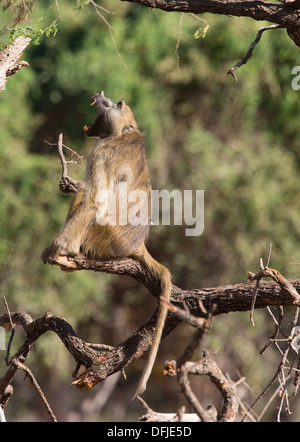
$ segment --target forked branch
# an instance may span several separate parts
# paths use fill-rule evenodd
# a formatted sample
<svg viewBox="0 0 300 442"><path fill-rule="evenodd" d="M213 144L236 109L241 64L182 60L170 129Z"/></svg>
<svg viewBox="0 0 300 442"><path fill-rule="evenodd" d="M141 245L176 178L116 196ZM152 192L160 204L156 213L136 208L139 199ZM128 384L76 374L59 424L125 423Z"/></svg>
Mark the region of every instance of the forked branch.
<svg viewBox="0 0 300 442"><path fill-rule="evenodd" d="M0 383L0 407L5 401L5 397L11 382L18 369L22 369L24 362L34 345L41 335L48 331L54 331L61 340L74 359L76 365L73 384L81 390L89 389L112 374L123 369L150 348L154 334L156 319L156 311L150 320L125 341L114 347L102 344L88 343L78 336L70 324L63 318L46 313L43 317L33 320L29 314L24 312L0 315L0 326L9 329L12 323L21 325L27 334L24 343L8 362L8 369ZM211 320L214 316L231 311L249 311L252 306L253 293L255 289L255 283L246 283L220 287L200 289L184 290L174 285L172 287L171 305L169 305L169 313L166 320L163 337L167 335L181 322L190 318L193 324L197 322L199 327L189 347L176 361L169 364L168 375L172 365L174 373L179 370L179 379L182 385L188 386L187 375L196 370L198 374L207 374L220 390L224 398L224 407L223 414L224 420L231 420L236 413L237 402L234 387L234 383L217 381L223 378L215 363L207 357L192 366L189 361L202 338L207 332L211 326ZM91 261L81 257L77 259L64 257L58 260L58 265L64 265L63 269L89 270L128 275L139 281L150 291L152 295L158 297L160 291L156 281L138 262L131 259L108 261ZM272 270L267 276L273 275L276 281L260 281L256 296L255 308L261 308L271 305L275 306L288 305L300 306L298 291L300 287L300 280L286 280L277 272ZM206 410L195 408L202 421L206 420L205 416L211 416ZM196 400L188 389L184 392L194 405ZM80 372L81 365L85 369ZM183 310L178 313L179 307ZM206 312L210 313L209 319Z"/></svg>
<svg viewBox="0 0 300 442"><path fill-rule="evenodd" d="M74 358L77 368L74 374L75 379L73 384L82 390L89 389L108 376L122 369L139 357L150 348L154 334L156 321L156 311L148 322L127 339L116 347L109 347L98 344L86 343L83 339L79 338L71 326L65 319L47 313L44 317L34 320L26 313L15 313L11 315L13 323L20 323L27 334L27 339L16 355L25 358L40 335L50 330L56 332ZM185 307L193 315L197 317L203 317L203 305L205 310L211 311L213 306L213 316L234 311L250 311L252 304L253 292L256 284L250 283L211 288L184 290L174 285L172 287L171 298L172 304L178 307ZM158 297L160 292L157 280L139 263L131 258L106 261L91 261L81 256L80 258L60 257L57 264L63 266L63 270L77 271L82 270L90 270L130 276L144 285L154 297ZM255 308L262 308L271 305L275 306L284 305L300 305L299 296L295 292L293 296L274 281L261 281L256 296ZM170 311L166 320L163 337L167 335L182 321ZM9 325L9 317L6 313L0 317L0 326ZM292 285L296 291L300 290L300 280L292 280L287 282ZM85 367L84 373L79 374L79 369L81 365ZM0 394L4 387L0 385Z"/></svg>

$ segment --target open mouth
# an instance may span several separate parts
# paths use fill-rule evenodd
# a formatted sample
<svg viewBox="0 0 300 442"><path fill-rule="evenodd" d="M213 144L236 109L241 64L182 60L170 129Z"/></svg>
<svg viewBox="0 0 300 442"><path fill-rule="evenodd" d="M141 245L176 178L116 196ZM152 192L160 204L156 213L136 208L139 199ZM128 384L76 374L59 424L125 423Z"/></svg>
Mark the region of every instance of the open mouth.
<svg viewBox="0 0 300 442"><path fill-rule="evenodd" d="M96 103L97 109L97 114L94 123L88 126L86 124L84 127L84 131L87 136L94 136L94 130L97 124L107 109L112 108L120 108L120 103L115 103L105 96L103 91L99 92L101 93L95 93L92 97L92 101L89 106L94 106Z"/></svg>

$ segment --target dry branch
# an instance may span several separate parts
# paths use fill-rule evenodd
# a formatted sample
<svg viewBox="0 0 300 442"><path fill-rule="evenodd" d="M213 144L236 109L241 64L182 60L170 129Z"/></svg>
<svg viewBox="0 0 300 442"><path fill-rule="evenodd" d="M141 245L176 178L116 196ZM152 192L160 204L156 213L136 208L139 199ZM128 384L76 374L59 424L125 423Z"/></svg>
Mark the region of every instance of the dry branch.
<svg viewBox="0 0 300 442"><path fill-rule="evenodd" d="M173 373L178 372L181 385L187 387L185 392L201 420L213 420L208 410L202 410L187 383L187 375L191 373L207 374L223 394L224 405L220 420L232 421L236 414L237 401L234 390L235 385L225 378L213 361L207 358L195 364L186 360L191 356L211 327L213 317L225 313L236 311L250 311L253 305L253 296L255 292L255 308L263 308L271 305L276 306L292 305L300 308L300 280L286 280L278 271L265 267L257 275L248 271L249 283L239 284L200 289L184 290L173 284L171 288L171 303L164 327L163 337L167 336L182 320L187 321L196 326L197 330L189 347L174 363L169 364L169 369L173 366ZM25 342L7 363L8 369L0 383L0 407L3 408L12 379L19 368L24 369L30 375L30 371L24 366L24 362L38 338L47 331L54 331L62 341L76 362L76 368L73 375L75 379L73 384L81 390L89 389L114 373L120 371L150 348L155 332L157 310L152 316L149 321L127 339L115 347L99 344L88 343L79 337L69 323L63 318L48 313L34 321L29 314L24 312L11 313L9 312L0 316L0 326L9 329L14 323L22 326L26 334ZM56 263L64 271L73 271L88 270L128 276L143 284L155 298L159 298L161 292L160 281L141 263L131 258L126 258L102 261L89 259L82 255L74 257L59 256ZM60 137L58 145L63 168L63 176L67 177L67 169L62 150L62 137ZM275 281L260 281L264 277L271 277ZM80 366L84 366L84 372L79 374ZM259 286L255 283L259 279ZM178 308L184 310L179 312Z"/></svg>
<svg viewBox="0 0 300 442"><path fill-rule="evenodd" d="M202 421L232 421L236 419L239 403L234 382L225 377L211 357L207 356L195 363L188 361L211 327L213 316L232 311L245 311L251 309L256 277L262 277L261 271L257 275L250 273L255 282L250 283L203 289L183 290L176 286L172 286L171 303L164 330L163 337L170 333L181 321L187 321L198 328L191 343L178 359L167 364L165 374L177 374L182 391ZM8 312L0 316L0 325L8 330L12 324L20 324L26 333L26 339L24 343L8 362L8 369L0 383L0 407L4 408L12 380L18 369L23 369L30 376L52 419L56 419L47 401L30 371L24 364L25 360L39 337L47 331L54 331L62 341L74 359L76 365L73 384L81 390L89 389L115 372L121 371L150 348L155 331L156 319L156 311L149 321L126 340L115 347L99 344L88 343L79 337L69 323L63 318L47 313L42 317L35 320L26 312L12 313ZM101 271L117 274L129 275L144 285L152 295L158 298L160 291L159 282L138 262L130 258L107 261L91 261L80 255L80 257L60 257L57 264L62 266L63 270L86 270ZM300 288L300 280L287 281L276 271L267 268L267 275L274 277L276 281L261 281L257 290L255 308L261 308L270 305L300 305L299 296L296 290ZM207 375L220 391L223 396L223 408L218 416L211 407L204 410L190 387L188 378L190 374ZM283 361L275 374L282 372ZM150 419L159 419L158 414L154 413ZM180 415L169 419L180 420ZM78 372L83 365L84 371Z"/></svg>
<svg viewBox="0 0 300 442"><path fill-rule="evenodd" d="M53 422L57 422L57 419L52 410L44 394L31 371L27 366L20 362L21 361L17 358L13 358L11 362L11 364L15 364L17 368L23 370L26 374L26 376L30 379L31 383L34 387L42 400L50 417Z"/></svg>
<svg viewBox="0 0 300 442"><path fill-rule="evenodd" d="M102 380L125 367L140 356L150 348L154 334L156 321L156 311L146 324L145 324L130 337L116 347L103 350L101 346L87 343L79 337L68 322L64 319L47 313L41 318L34 320L26 313L11 313L12 323L22 325L27 335L26 341L15 356L22 357L21 362L25 359L34 344L41 334L51 330L57 334L73 357L77 364L74 383L79 389L84 390L92 387ZM250 311L254 287L254 283L248 283L201 289L183 290L173 284L172 288L171 301L175 306L188 309L191 314L197 317L204 317L203 306L209 312L214 305L213 316L234 311ZM158 297L160 292L159 282L139 263L132 259L122 259L110 261L92 261L82 257L78 258L62 257L58 260L65 270L67 265L73 270L88 270L127 275L132 277L144 285L154 297ZM293 298L274 281L261 281L257 294L255 308L262 308L271 305L300 305L299 301ZM163 337L169 334L181 321L170 311L165 324ZM0 396L15 374L16 368L10 366L4 380L0 384ZM10 322L8 313L0 316L0 325L10 327ZM287 281L296 289L300 289L300 280ZM81 365L85 367L84 373L80 374L78 372Z"/></svg>
<svg viewBox="0 0 300 442"><path fill-rule="evenodd" d="M205 375L209 377L213 384L215 384L222 395L224 403L223 408L218 418L211 416L211 409L204 409L200 406L200 413L196 412L202 421L207 421L218 420L220 422L228 422L235 421L239 408L238 397L236 389L236 384L223 374L217 364L209 354L204 354L204 358L197 362L193 362L187 361L184 366L184 372L180 374L179 381L180 384L183 388L183 392L186 393L186 388L189 388L188 375ZM168 361L165 367L165 374L173 376L175 372L179 370L177 361ZM194 402L198 402L195 395L192 391L188 391L188 399L194 410L199 410L199 405ZM181 367L179 371L183 371ZM192 396L192 401L190 400Z"/></svg>
<svg viewBox="0 0 300 442"><path fill-rule="evenodd" d="M246 0L193 0L121 0L133 3L138 3L151 8L157 8L166 11L184 12L198 14L208 13L240 17L249 17L258 21L268 21L272 23L278 24L287 29L289 33L294 31L299 30L300 20L298 11L299 7L298 1L287 1L282 3L278 3L256 0L252 1ZM300 41L296 36L294 40L299 47Z"/></svg>
<svg viewBox="0 0 300 442"><path fill-rule="evenodd" d="M209 13L228 16L243 17L248 17L258 21L267 21L275 24L275 26L268 26L260 29L257 34L256 38L250 47L245 57L227 72L237 81L235 72L241 65L246 64L251 57L254 49L260 39L262 34L265 30L282 28L286 29L289 36L299 48L300 46L300 16L299 12L300 6L300 0L290 1L282 0L281 4L266 1L254 0L160 0L120 0L132 3L138 3L151 8L157 8L166 11L171 11L198 14Z"/></svg>
<svg viewBox="0 0 300 442"><path fill-rule="evenodd" d="M0 52L0 91L4 90L8 77L14 74L23 67L30 66L27 62L19 60L24 50L29 44L32 40L28 37L20 36L15 39L12 43Z"/></svg>
<svg viewBox="0 0 300 442"><path fill-rule="evenodd" d="M203 358L199 361L195 362L190 362L194 355L195 351L200 349L203 341L210 331L213 321L213 313L216 307L214 304L208 313L200 301L199 306L204 316L203 318L195 318L185 309L183 310L173 306L169 308L179 319L192 325L197 329L192 338L191 342L180 356L174 361L168 361L165 366L164 374L172 376L176 373L181 390L188 402L203 422L217 421L224 422L235 421L239 407L239 403L235 383L225 376L211 356L206 352L202 352ZM223 408L218 417L215 407L211 406L205 409L200 403L190 384L189 377L190 374L197 375L207 375L223 396Z"/></svg>
<svg viewBox="0 0 300 442"><path fill-rule="evenodd" d="M240 284L222 286L211 288L196 289L184 290L172 284L172 302L181 305L184 301L188 309L193 316L204 316L198 301L201 301L205 309L209 311L212 305L216 304L213 316L234 311L250 311L255 283ZM142 264L130 258L118 259L102 261L88 259L82 255L77 257L58 257L57 264L65 271L70 271L89 270L129 276L141 283L146 287L153 296L158 297L160 293L160 288L159 283ZM300 296L298 292L300 289L300 280L286 280L281 276L282 280L287 281L294 288L294 294L284 288L273 282L261 281L256 300L255 308L264 308L270 305L300 305Z"/></svg>
<svg viewBox="0 0 300 442"><path fill-rule="evenodd" d="M259 42L261 38L263 32L267 30L281 29L283 27L280 25L269 25L271 26L260 28L255 39L251 45L247 53L243 58L243 59L234 65L227 73L228 74L232 75L236 83L237 78L235 72L235 71L244 64L246 64L252 56L253 54L254 49Z"/></svg>
<svg viewBox="0 0 300 442"><path fill-rule="evenodd" d="M190 313L197 317L205 317L205 311L212 311L213 316L234 311L250 311L255 283L240 284L204 289L183 290L172 284L171 295L171 300L174 305L181 308L187 308ZM109 375L125 367L148 350L151 345L154 334L156 319L156 311L151 319L132 336L113 350L100 355L92 364L88 366L86 372L75 381L76 385L81 389L89 388ZM130 258L104 261L87 260L84 256L77 257L59 257L57 264L67 271L86 270L98 271L115 274L130 276L145 286L153 296L158 298L160 293L160 284L142 264ZM262 308L271 305L300 305L300 296L294 292L292 297L290 291L274 282L261 281L260 285L257 291L255 308ZM164 337L172 331L181 321L170 308L166 321L163 335ZM286 281L293 286L295 291L300 288L300 280Z"/></svg>

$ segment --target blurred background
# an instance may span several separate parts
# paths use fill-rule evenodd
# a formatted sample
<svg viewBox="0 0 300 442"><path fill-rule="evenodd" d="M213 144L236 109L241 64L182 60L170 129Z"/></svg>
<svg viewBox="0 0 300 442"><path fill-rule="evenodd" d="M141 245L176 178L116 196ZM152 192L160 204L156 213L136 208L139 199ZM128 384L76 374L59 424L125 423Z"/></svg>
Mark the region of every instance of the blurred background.
<svg viewBox="0 0 300 442"><path fill-rule="evenodd" d="M70 199L57 190L62 168L54 144L60 131L64 136L64 143L86 158L96 142L84 136L83 126L95 120L95 109L89 107L92 95L102 89L114 102L124 98L134 111L147 140L147 154L154 189L205 189L205 227L202 236L186 237L184 228L177 226L152 226L148 247L152 255L170 269L175 284L183 288L197 288L246 282L246 270L258 271L260 257L266 260L272 242L271 266L288 278L298 278L300 261L299 178L300 153L299 92L292 89L292 68L300 63L300 51L282 30L267 31L263 36L251 60L237 71L238 83L226 72L245 55L259 28L264 25L249 19L203 15L209 27L203 39L205 23L190 15L176 13L168 13L114 0L103 0L100 4L112 13L100 11L113 29L109 28L90 4L77 8L72 0L58 2L41 0L35 4L30 20L22 25L46 28L57 19L57 36L42 37L38 45L28 47L22 58L31 64L8 80L6 90L0 93L0 285L12 311L26 310L35 319L47 311L64 317L85 341L116 345L129 336L153 314L156 304L145 288L129 278L90 272L63 273L58 268L43 264L39 256L64 223ZM126 368L127 380L116 374L87 392L81 392L71 385L75 363L55 334L48 333L39 339L26 362L35 375L58 419L65 421L135 421L144 413L141 404L130 401L145 362L145 356ZM215 319L212 331L205 341L205 349L217 352L215 358L222 370L235 380L244 375L248 385L240 390L241 398L250 404L270 381L281 357L275 348L269 348L262 357L259 353L273 331L274 325L267 311L254 311L255 329L251 325L248 313L231 313ZM182 324L162 342L157 362L144 398L152 409L162 412L175 412L185 403L175 379L162 376L163 361L177 358L191 339L194 330ZM47 421L48 417L36 392L20 372L13 381L15 391L5 410L8 421ZM203 405L222 403L219 394L209 382L201 378L193 385ZM284 419L294 421L300 418L300 404L296 397L291 404L293 414L283 413ZM9 8L1 12L1 24L13 27L15 15ZM82 179L84 166L79 160L78 165L69 166L69 175ZM278 397L262 420L275 420ZM18 328L11 352L16 351L25 336ZM0 360L0 376L7 372L3 356ZM257 405L258 414L271 395ZM5 35L0 44L7 44ZM0 313L6 311L3 302ZM286 309L287 318L293 312Z"/></svg>

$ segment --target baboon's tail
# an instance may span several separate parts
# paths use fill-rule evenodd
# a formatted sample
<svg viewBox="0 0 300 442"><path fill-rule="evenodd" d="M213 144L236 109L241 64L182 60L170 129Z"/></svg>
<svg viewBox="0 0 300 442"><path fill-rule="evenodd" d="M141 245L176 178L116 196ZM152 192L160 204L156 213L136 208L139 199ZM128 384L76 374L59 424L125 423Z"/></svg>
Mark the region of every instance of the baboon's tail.
<svg viewBox="0 0 300 442"><path fill-rule="evenodd" d="M169 270L158 262L150 255L145 246L144 246L142 254L134 257L143 263L160 282L161 288L160 301L155 333L149 355L140 380L137 389L133 398L141 394L145 391L147 382L150 376L155 361L163 330L168 309L165 303L170 300L171 290L171 276ZM165 302L161 302L162 299Z"/></svg>

